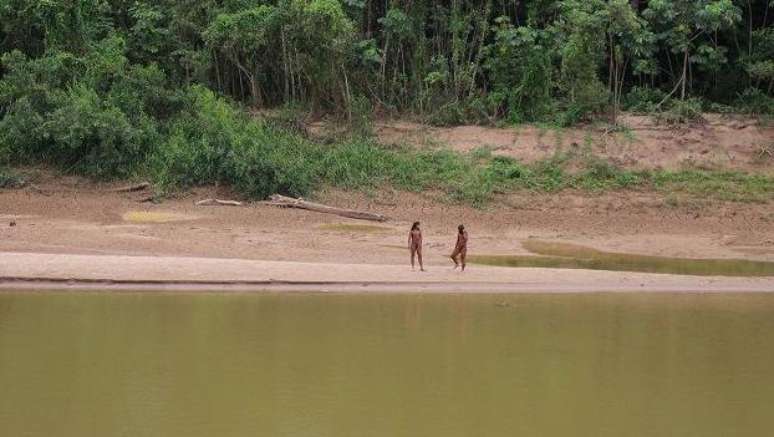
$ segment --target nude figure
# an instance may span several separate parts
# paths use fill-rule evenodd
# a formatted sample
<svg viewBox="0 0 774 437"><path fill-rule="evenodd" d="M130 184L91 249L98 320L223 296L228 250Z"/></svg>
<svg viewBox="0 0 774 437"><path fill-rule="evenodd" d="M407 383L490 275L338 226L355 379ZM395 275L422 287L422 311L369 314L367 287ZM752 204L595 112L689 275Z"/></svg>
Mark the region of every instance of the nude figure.
<svg viewBox="0 0 774 437"><path fill-rule="evenodd" d="M420 227L420 222L414 222L410 231L408 238L408 246L410 251L411 257L411 267L413 272L415 268L415 257L418 259L420 270L424 272L422 254L422 235Z"/></svg>
<svg viewBox="0 0 774 437"><path fill-rule="evenodd" d="M465 230L464 225L460 224L458 227L458 232L457 239L454 250L450 256L455 265L454 268L455 270L461 266L461 271L464 271L466 266L466 257L467 251L468 235Z"/></svg>

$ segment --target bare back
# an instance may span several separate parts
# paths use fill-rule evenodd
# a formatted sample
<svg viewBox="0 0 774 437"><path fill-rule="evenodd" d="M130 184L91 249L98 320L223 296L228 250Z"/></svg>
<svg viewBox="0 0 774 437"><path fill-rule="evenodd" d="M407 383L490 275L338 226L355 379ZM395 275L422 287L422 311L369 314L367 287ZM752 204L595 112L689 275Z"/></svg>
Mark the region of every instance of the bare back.
<svg viewBox="0 0 774 437"><path fill-rule="evenodd" d="M455 247L455 251L460 252L462 252L467 250L468 237L467 231L463 231L462 233L458 233L458 236L457 241Z"/></svg>

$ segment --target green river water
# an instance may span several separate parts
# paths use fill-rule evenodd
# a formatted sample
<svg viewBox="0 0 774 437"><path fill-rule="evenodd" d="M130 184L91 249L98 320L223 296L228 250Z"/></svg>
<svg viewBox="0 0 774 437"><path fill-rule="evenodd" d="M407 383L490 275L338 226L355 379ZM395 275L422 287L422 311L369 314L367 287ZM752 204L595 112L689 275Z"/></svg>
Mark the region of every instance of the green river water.
<svg viewBox="0 0 774 437"><path fill-rule="evenodd" d="M329 436L333 437L460 436L675 436L774 436L774 295L750 294L676 295L658 294L522 295L161 294L0 293L0 437L125 437Z"/></svg>

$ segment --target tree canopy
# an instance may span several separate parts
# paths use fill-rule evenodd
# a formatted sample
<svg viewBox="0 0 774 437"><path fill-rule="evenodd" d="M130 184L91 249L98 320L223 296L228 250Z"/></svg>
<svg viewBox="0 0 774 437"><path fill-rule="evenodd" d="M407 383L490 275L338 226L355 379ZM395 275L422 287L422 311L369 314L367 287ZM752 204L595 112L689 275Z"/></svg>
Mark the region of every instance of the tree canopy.
<svg viewBox="0 0 774 437"><path fill-rule="evenodd" d="M141 167L178 164L186 140L209 151L189 150L188 160L233 159L235 153L246 153L277 184L286 184L264 156L268 149L224 143L214 132L242 127L241 114L225 101L252 108L295 107L336 115L352 122L373 111L418 116L433 123L545 122L566 125L601 117L614 120L620 109L655 111L686 102L699 110L774 113L774 31L770 25L772 0L246 0L0 0L0 164L47 162L97 177L130 175ZM234 174L216 174L211 169L187 176L191 181L230 178ZM236 144L243 140L233 131Z"/></svg>

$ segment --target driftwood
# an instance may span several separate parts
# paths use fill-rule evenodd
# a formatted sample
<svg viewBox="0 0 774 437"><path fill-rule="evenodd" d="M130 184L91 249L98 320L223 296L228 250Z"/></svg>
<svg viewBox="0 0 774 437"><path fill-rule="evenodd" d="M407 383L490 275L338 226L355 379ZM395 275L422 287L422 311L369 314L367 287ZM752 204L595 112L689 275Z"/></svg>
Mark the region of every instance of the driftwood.
<svg viewBox="0 0 774 437"><path fill-rule="evenodd" d="M774 144L770 145L763 145L759 146L758 157L759 159L770 158L774 158Z"/></svg>
<svg viewBox="0 0 774 437"><path fill-rule="evenodd" d="M205 199L196 202L195 205L200 206L222 205L227 206L242 206L243 204L242 202L231 200L209 199Z"/></svg>
<svg viewBox="0 0 774 437"><path fill-rule="evenodd" d="M138 184L117 188L110 191L113 192L130 192L141 191L146 189L150 187L152 185L148 182L143 182Z"/></svg>
<svg viewBox="0 0 774 437"><path fill-rule="evenodd" d="M381 214L347 209L339 208L317 203L306 201L301 198L297 199L277 194L270 196L270 201L262 203L267 205L280 207L297 208L322 213L333 214L349 218L382 222L388 219Z"/></svg>

